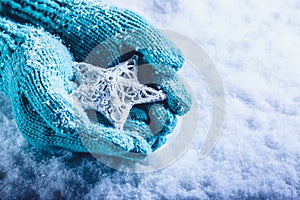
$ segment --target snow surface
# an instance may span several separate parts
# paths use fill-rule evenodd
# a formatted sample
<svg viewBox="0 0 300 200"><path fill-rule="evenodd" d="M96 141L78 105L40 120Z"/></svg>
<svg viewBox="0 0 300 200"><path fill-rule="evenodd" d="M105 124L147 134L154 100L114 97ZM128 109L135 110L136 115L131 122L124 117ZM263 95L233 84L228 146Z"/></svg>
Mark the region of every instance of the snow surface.
<svg viewBox="0 0 300 200"><path fill-rule="evenodd" d="M203 160L198 160L199 142L195 142L192 147L181 159L168 168L151 173L140 174L124 173L108 168L93 158L65 151L55 152L42 151L32 147L24 140L17 129L8 99L1 94L0 133L0 199L8 199L12 196L19 197L51 199L55 198L80 199L126 199L130 198L143 199L285 199L300 199L300 193L300 83L299 79L300 75L300 1L295 0L287 1L266 1L255 0L251 1L181 0L139 0L105 0L120 6L134 10L159 27L176 31L191 38L204 48L215 64L223 80L226 94L226 117L222 134L214 150ZM201 111L208 116L209 106L207 92L203 90L203 94L197 94ZM204 118L200 130L206 131L209 120Z"/></svg>

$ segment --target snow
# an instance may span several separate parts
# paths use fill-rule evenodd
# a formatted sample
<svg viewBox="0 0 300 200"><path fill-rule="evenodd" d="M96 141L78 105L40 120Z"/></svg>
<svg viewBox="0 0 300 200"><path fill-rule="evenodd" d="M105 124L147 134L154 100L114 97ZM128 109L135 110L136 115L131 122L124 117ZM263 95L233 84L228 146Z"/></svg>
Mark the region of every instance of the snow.
<svg viewBox="0 0 300 200"><path fill-rule="evenodd" d="M206 0L202 1L182 0L138 0L105 0L105 2L132 9L160 28L176 31L196 41L207 53L216 66L223 81L226 95L226 117L222 134L213 150L206 158L201 160L198 156L201 134L208 130L210 106L208 93L203 83L199 83L199 91L195 93L198 99L202 122L199 129L199 141L195 141L187 153L171 166L155 172L138 174L120 172L105 166L93 158L65 151L53 152L44 151L31 147L22 137L17 129L8 99L2 94L0 100L1 109L0 118L0 125L2 132L0 136L0 186L1 198L8 199L12 195L19 197L37 197L48 199L61 197L79 199L126 199L130 198L143 199L285 199L300 199L300 95L299 91L300 83L299 53L300 39L300 1L269 1L227 1ZM186 79L193 79L193 74L189 74Z"/></svg>

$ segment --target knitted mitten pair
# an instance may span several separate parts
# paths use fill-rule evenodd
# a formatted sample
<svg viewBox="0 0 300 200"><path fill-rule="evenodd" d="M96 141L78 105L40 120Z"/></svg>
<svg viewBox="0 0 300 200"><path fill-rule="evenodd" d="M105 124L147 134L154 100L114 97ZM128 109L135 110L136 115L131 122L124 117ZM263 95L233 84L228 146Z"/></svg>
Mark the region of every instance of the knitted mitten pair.
<svg viewBox="0 0 300 200"><path fill-rule="evenodd" d="M133 12L113 7L103 7L98 4L85 3L80 1L58 0L1 0L0 5L1 16L10 18L11 20L0 18L1 72L0 89L11 98L17 123L22 133L29 142L39 147L62 147L74 151L111 155L133 159L131 152L138 158L143 157L153 150L158 148L165 143L166 135L174 129L176 122L176 115L183 115L188 111L191 105L191 97L176 74L177 70L183 65L183 59L179 50L156 29ZM97 117L102 123L88 123L88 117L85 112L73 106L73 100L70 94L75 87L73 61L90 63L96 66L107 67L113 66L126 59L133 54L140 54L139 81L150 86L161 89L169 96L166 101L153 104L146 104L133 107L123 131L114 128L102 120L102 116L97 112ZM18 24L30 23L37 27L42 26L46 31L27 25ZM58 39L45 31L62 38L62 44Z"/></svg>

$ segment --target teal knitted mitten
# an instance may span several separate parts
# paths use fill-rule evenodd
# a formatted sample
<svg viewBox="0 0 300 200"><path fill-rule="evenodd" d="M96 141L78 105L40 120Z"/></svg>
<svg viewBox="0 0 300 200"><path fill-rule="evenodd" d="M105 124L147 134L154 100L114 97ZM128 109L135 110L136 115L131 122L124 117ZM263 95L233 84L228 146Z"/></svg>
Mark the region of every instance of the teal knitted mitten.
<svg viewBox="0 0 300 200"><path fill-rule="evenodd" d="M142 158L151 152L151 148L147 141L133 132L136 131L145 135L152 131L144 122L131 119L128 123L132 124L135 128L130 130L123 131L100 124L89 123L85 112L73 106L72 97L70 93L76 86L72 80L74 72L72 67L73 61L71 56L65 47L56 39L44 31L28 26L20 25L0 17L0 46L1 70L0 89L8 95L11 99L17 123L21 132L30 143L39 147L62 147L77 152L88 152L105 155L110 155L132 159L137 159ZM137 153L133 155L129 152Z"/></svg>
<svg viewBox="0 0 300 200"><path fill-rule="evenodd" d="M153 150L165 143L165 136L172 131L176 123L176 119L175 115L183 115L190 109L191 103L191 97L175 73L182 65L184 60L181 55L179 50L156 29L139 16L130 11L113 7L105 7L98 4L85 3L84 1L56 0L2 0L1 5L2 9L1 14L9 17L21 22L27 22L44 27L48 31L61 37L65 45L69 47L75 58L79 62L84 61L97 66L113 66L135 53L142 55L140 62L142 66L139 70L142 74L139 76L140 82L146 84L151 83L151 86L163 89L168 96L166 103L158 103L149 105L139 106L132 109L131 114L132 119L142 121L150 126L151 131L146 137ZM125 126L125 130L129 128L139 128L132 125L128 122ZM165 118L165 123L161 123L161 118Z"/></svg>

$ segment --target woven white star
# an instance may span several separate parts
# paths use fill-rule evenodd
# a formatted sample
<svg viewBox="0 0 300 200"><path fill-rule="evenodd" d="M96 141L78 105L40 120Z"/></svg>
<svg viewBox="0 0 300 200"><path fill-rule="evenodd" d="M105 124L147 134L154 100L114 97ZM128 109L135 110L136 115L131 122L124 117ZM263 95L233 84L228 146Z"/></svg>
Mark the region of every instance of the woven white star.
<svg viewBox="0 0 300 200"><path fill-rule="evenodd" d="M132 106L136 104L149 103L166 99L166 95L161 91L156 90L150 87L144 85L139 82L137 74L138 70L137 62L138 56L133 56L132 58L112 68L105 69L85 63L77 63L77 68L79 72L77 78L79 86L73 93L73 95L79 102L84 109L90 109L98 111L102 113L116 128L123 129L124 124L126 121Z"/></svg>

